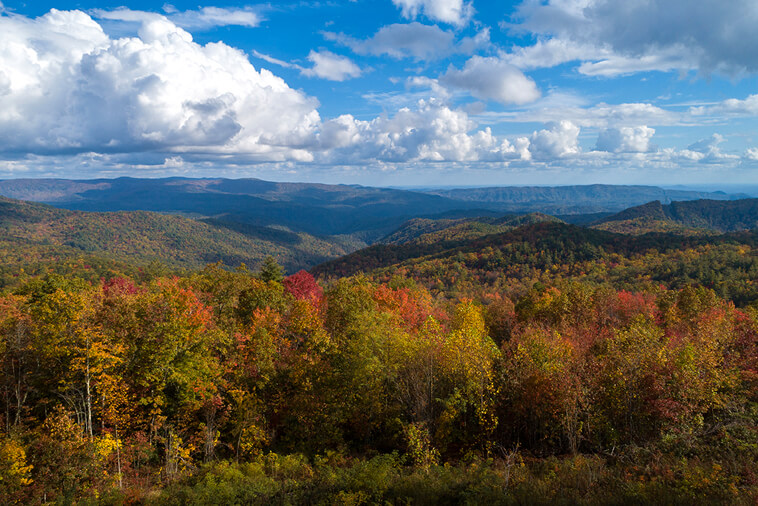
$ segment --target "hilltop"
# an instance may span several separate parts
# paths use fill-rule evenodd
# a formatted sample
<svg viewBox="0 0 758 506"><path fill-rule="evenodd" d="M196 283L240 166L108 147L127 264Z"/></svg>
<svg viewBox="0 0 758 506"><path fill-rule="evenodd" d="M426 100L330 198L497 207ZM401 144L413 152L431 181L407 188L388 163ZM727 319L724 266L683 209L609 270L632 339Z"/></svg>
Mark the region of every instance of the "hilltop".
<svg viewBox="0 0 758 506"><path fill-rule="evenodd" d="M385 244L405 244L409 243L426 244L474 239L482 236L505 232L516 227L535 223L548 222L562 222L558 218L540 213L530 213L525 215L509 215L498 217L489 217L483 216L470 218L448 219L438 219L418 218L410 220L404 224L397 230L378 242Z"/></svg>
<svg viewBox="0 0 758 506"><path fill-rule="evenodd" d="M220 262L228 267L236 267L243 263L255 268L267 255L272 255L289 270L293 271L303 265L311 265L347 252L347 248L340 249L315 237L277 229L255 230L257 237L188 218L142 211L94 212L64 210L42 204L19 201L0 197L0 250L3 256L2 275L11 275L22 265L28 271L85 257L93 257L87 262L146 265L152 262L159 262L171 268L198 268L210 263Z"/></svg>
<svg viewBox="0 0 758 506"><path fill-rule="evenodd" d="M758 226L758 199L743 199L730 201L702 200L675 202L664 205L659 200L627 209L619 213L599 220L592 224L593 228L610 231L637 234L652 232L673 232L687 234L708 232L720 233L754 229Z"/></svg>

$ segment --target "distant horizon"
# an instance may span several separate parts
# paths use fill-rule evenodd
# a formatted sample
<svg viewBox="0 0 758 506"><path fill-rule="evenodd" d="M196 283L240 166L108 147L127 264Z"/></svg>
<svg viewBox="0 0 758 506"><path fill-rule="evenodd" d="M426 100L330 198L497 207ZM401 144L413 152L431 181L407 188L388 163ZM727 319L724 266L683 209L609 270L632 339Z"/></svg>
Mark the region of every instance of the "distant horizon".
<svg viewBox="0 0 758 506"><path fill-rule="evenodd" d="M751 197L758 197L758 184L703 183L679 184L632 183L628 184L608 183L602 182L554 184L525 183L521 184L490 184L446 185L440 184L396 185L392 184L384 185L378 185L354 183L336 183L321 181L293 180L276 180L250 176L246 177L230 177L222 175L210 176L195 176L171 175L150 177L145 175L135 176L120 175L111 177L70 178L64 177L30 177L0 178L0 181L46 180L81 181L131 179L158 180L167 179L206 180L222 179L231 180L258 180L273 183L310 184L356 186L413 191L424 191L485 188L518 188L539 187L548 188L571 187L603 186L624 187L651 187L672 190L711 192L721 192L729 194L745 194Z"/></svg>

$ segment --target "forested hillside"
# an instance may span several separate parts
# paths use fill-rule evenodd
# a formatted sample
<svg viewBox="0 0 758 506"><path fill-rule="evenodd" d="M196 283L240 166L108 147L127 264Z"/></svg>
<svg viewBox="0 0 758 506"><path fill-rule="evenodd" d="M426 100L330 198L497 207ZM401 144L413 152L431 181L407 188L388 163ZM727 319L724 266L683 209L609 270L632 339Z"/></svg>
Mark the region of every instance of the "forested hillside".
<svg viewBox="0 0 758 506"><path fill-rule="evenodd" d="M410 220L381 243L317 267L288 276L271 256L252 269L232 269L236 254L255 262L269 245L293 232L238 223L227 226L146 212L83 213L5 199L0 201L0 253L5 284L0 293L0 502L15 504L692 504L755 504L758 489L758 231L702 234L621 234L572 225L544 215ZM227 262L194 268L220 258Z"/></svg>
<svg viewBox="0 0 758 506"><path fill-rule="evenodd" d="M269 261L257 275L212 267L180 277L160 277L141 282L123 276L91 283L72 275L38 277L0 296L0 411L4 429L0 441L0 494L6 502L193 504L373 504L386 503L609 504L752 504L758 497L755 477L758 442L758 311L738 308L705 286L668 289L641 284L621 291L606 283L536 283L524 290L504 272L504 282L481 298L441 298L408 278L395 277L386 284L355 276L320 285L304 271L283 280L277 265Z"/></svg>
<svg viewBox="0 0 758 506"><path fill-rule="evenodd" d="M754 231L711 236L689 236L660 233L654 233L637 236L613 233L564 224L547 222L520 227L504 233L488 235L472 240L465 239L425 244L376 245L315 267L312 271L315 275L330 278L354 275L363 272L378 280L388 280L397 275L411 277L435 292L453 297L474 296L519 286L518 295L536 282L551 284L559 280L574 280L596 284L611 283L618 288L645 287L649 290L661 285L676 288L689 285L713 288L723 296L742 305L751 304L758 300L758 231Z"/></svg>
<svg viewBox="0 0 758 506"><path fill-rule="evenodd" d="M405 244L410 243L425 244L472 239L483 236L507 231L519 226L535 223L562 221L557 218L539 213L531 213L523 215L509 215L498 217L483 217L448 219L432 219L416 218L405 223L397 230L384 238L379 242L383 244Z"/></svg>
<svg viewBox="0 0 758 506"><path fill-rule="evenodd" d="M758 228L758 199L742 199L731 201L699 200L684 202L674 202L664 206L659 200L644 205L630 208L619 213L599 220L593 224L593 228L618 232L639 234L655 231L661 232L696 233L704 231L715 232L728 232Z"/></svg>
<svg viewBox="0 0 758 506"><path fill-rule="evenodd" d="M131 264L144 267L152 262L159 262L172 269L201 267L209 263L221 262L224 266L235 267L243 263L255 268L268 255L275 256L291 272L304 265L312 265L354 249L349 245L342 246L300 233L277 229L258 228L239 232L222 227L185 218L141 211L102 213L91 213L63 210L44 205L12 200L0 197L0 254L4 255L0 269L0 283L8 284L21 268L26 272L42 272L49 268L64 268L67 262L106 265Z"/></svg>

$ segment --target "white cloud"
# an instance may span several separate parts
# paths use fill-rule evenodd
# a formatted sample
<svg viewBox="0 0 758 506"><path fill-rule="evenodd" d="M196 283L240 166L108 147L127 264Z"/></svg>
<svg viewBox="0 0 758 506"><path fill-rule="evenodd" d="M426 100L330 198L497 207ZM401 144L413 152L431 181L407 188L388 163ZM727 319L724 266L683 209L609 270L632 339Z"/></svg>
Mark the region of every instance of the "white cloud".
<svg viewBox="0 0 758 506"><path fill-rule="evenodd" d="M329 51L324 50L320 51L311 51L307 58L313 63L313 67L309 69L305 69L301 72L307 76L312 76L335 81L342 81L360 76L362 72L360 68L347 57L337 55Z"/></svg>
<svg viewBox="0 0 758 506"><path fill-rule="evenodd" d="M368 39L363 40L357 39L342 33L323 32L324 38L348 47L356 53L361 55L388 56L398 59L411 58L417 61L426 61L439 59L457 53L469 54L490 44L489 35L489 30L485 28L472 37L465 37L456 42L456 36L452 31L444 30L435 25L426 25L416 22L404 24L393 24L382 27L378 32Z"/></svg>
<svg viewBox="0 0 758 506"><path fill-rule="evenodd" d="M406 79L406 86L410 88L426 88L426 94L444 101L449 99L452 95L448 89L441 85L438 80L422 76L413 76Z"/></svg>
<svg viewBox="0 0 758 506"><path fill-rule="evenodd" d="M723 101L717 104L709 106L699 106L690 108L689 113L695 116L709 115L748 116L754 116L758 115L758 95L753 94L743 100L732 98Z"/></svg>
<svg viewBox="0 0 758 506"><path fill-rule="evenodd" d="M460 0L392 0L393 4L400 8L403 16L410 19L418 17L422 12L429 19L459 26L468 23L474 12L471 3Z"/></svg>
<svg viewBox="0 0 758 506"><path fill-rule="evenodd" d="M436 26L430 26L415 22L407 24L394 24L382 27L374 36L366 40L358 40L343 34L337 34L329 32L324 33L325 38L350 47L355 53L364 55L368 54L378 56L385 55L395 58L412 58L416 60L427 60L439 58L451 52L455 36L452 32L443 30Z"/></svg>
<svg viewBox="0 0 758 506"><path fill-rule="evenodd" d="M749 160L752 161L758 161L758 148L748 148L745 153L744 157Z"/></svg>
<svg viewBox="0 0 758 506"><path fill-rule="evenodd" d="M252 50L251 53L254 57L261 59L269 63L286 68L298 69L302 71L305 70L302 66L292 63L281 60L269 55L260 52L256 50Z"/></svg>
<svg viewBox="0 0 758 506"><path fill-rule="evenodd" d="M310 160L313 154L302 148L312 140L320 121L315 100L291 88L281 79L266 70L255 70L243 53L222 43L196 44L188 33L167 19L156 15L142 20L138 37L110 39L92 18L81 12L53 10L37 19L14 16L0 16L0 72L5 93L0 96L0 135L3 151L47 153L164 151L179 153L189 152L238 153L264 160Z"/></svg>
<svg viewBox="0 0 758 506"><path fill-rule="evenodd" d="M262 21L262 17L256 12L249 8L239 9L235 9L212 7L203 7L196 11L185 11L169 15L169 19L179 26L189 29L197 28L202 29L220 26L234 26L255 27L259 26Z"/></svg>
<svg viewBox="0 0 758 506"><path fill-rule="evenodd" d="M326 150L332 150L326 153L327 160L342 163L356 162L360 160L372 160L384 162L401 163L422 161L435 162L475 162L484 161L497 162L518 158L519 154L514 146L504 139L497 139L489 129L475 130L476 126L464 111L450 108L436 101L421 101L415 109L402 108L392 117L381 116L371 121L360 121L349 115L344 115L324 123L320 136L321 146Z"/></svg>
<svg viewBox="0 0 758 506"><path fill-rule="evenodd" d="M313 65L309 68L303 66L298 64L281 60L266 54L261 53L256 50L252 50L251 54L255 57L272 64L286 68L299 70L302 75L310 77L315 77L335 81L343 81L347 79L358 77L363 73L362 69L348 58L343 56L338 55L326 50L315 51L311 50L307 58Z"/></svg>
<svg viewBox="0 0 758 506"><path fill-rule="evenodd" d="M650 150L650 141L655 132L655 129L645 126L632 127L610 128L600 131L598 137L596 147L597 150L617 153L622 152L639 153L643 153Z"/></svg>
<svg viewBox="0 0 758 506"><path fill-rule="evenodd" d="M692 144L687 149L679 151L681 156L689 160L707 164L720 164L726 161L735 161L739 159L739 156L725 153L721 150L720 146L726 139L718 133L714 133L711 137L700 140Z"/></svg>
<svg viewBox="0 0 758 506"><path fill-rule="evenodd" d="M122 10L113 15L137 24L136 37L111 37L86 13L54 11L35 19L7 13L0 16L0 131L1 173L54 175L56 170L98 171L104 175L127 174L131 168L149 173L200 174L221 166L243 174L248 166L264 163L292 171L307 166L318 170L340 165L384 167L403 164L432 167L461 166L540 168L622 167L695 168L706 171L757 161L757 147L734 155L724 148L724 138L718 135L681 149L651 147L654 126L712 123L717 117L758 115L758 95L687 108L666 109L647 103L589 105L568 93L553 92L540 99L536 84L515 67L514 53L497 57L472 56L461 68L450 67L439 79L417 76L393 81L407 88L381 104L393 112L366 121L347 114L322 122L317 110L318 102L267 70L254 67L243 53L222 43L198 44L189 33L165 16ZM366 42L347 39L357 52L423 60L467 51L490 43L486 29L467 40L441 28L413 23L386 27ZM255 57L318 77L339 80L359 76L362 70L347 58L322 50L309 53L310 69L253 51ZM486 100L525 105L499 112L485 112L481 103L455 108L449 104L465 93ZM486 124L536 122L547 126L506 138L494 134ZM588 136L598 132L597 151L581 151L578 141L581 127ZM595 62L611 61L618 53L612 52ZM424 33L438 36L440 40L423 40Z"/></svg>
<svg viewBox="0 0 758 506"><path fill-rule="evenodd" d="M176 25L189 30L202 30L222 26L233 26L258 27L263 20L261 15L251 8L234 8L204 7L197 10L179 11L167 5L165 16L156 13L122 8L111 11L100 9L93 9L92 15L100 19L141 23L147 20L165 17Z"/></svg>
<svg viewBox="0 0 758 506"><path fill-rule="evenodd" d="M696 67L695 63L686 60L679 51L662 51L652 54L647 54L636 56L611 55L598 61L584 61L577 69L582 75L610 77L649 71L670 71L674 70L685 71Z"/></svg>
<svg viewBox="0 0 758 506"><path fill-rule="evenodd" d="M547 129L536 131L531 135L529 149L533 158L537 160L548 160L570 156L579 154L578 139L580 128L568 120L564 120L556 123L549 124Z"/></svg>
<svg viewBox="0 0 758 506"><path fill-rule="evenodd" d="M540 93L535 83L514 66L496 57L489 57L473 56L466 63L463 69L459 70L451 66L445 74L441 76L440 80L443 84L468 91L475 97L484 100L492 100L505 104L523 104L534 101L540 97Z"/></svg>
<svg viewBox="0 0 758 506"><path fill-rule="evenodd" d="M585 128L595 128L599 129L629 127L633 127L643 124L659 126L665 126L689 124L690 119L688 115L670 111L648 103L633 103L611 104L601 103L583 108L581 99L574 96L557 93L550 93L543 98L518 110L502 112L487 111L477 115L477 120L486 124L491 124L500 122L521 123L537 122L542 123L555 123L564 120L569 120L576 125Z"/></svg>
<svg viewBox="0 0 758 506"><path fill-rule="evenodd" d="M489 128L479 129L464 110L451 108L444 103L445 91L434 79L408 81L408 86L427 86L444 100L421 101L415 108L402 108L393 115L362 121L347 114L322 123L313 99L294 89L267 70L254 68L243 53L222 43L196 44L191 35L161 15L142 17L137 37L111 39L87 13L53 11L37 19L14 16L0 16L0 126L1 150L14 156L74 156L83 164L109 163L120 171L131 161L132 166L186 170L204 163L235 164L286 161L327 163L346 162L361 164L374 161L385 163L423 162L506 162L530 158L528 138L511 141L494 136ZM314 75L333 78L349 77L359 72L331 53L311 53ZM551 152L563 157L572 148L550 148L550 131L542 131L531 140L543 159ZM570 135L569 130L559 128L556 135Z"/></svg>
<svg viewBox="0 0 758 506"><path fill-rule="evenodd" d="M579 44L572 41L552 38L538 40L534 45L525 47L514 47L512 52L500 55L510 63L522 69L548 68L567 62L599 57L607 57L613 54L608 51L599 50L592 46L585 44Z"/></svg>
<svg viewBox="0 0 758 506"><path fill-rule="evenodd" d="M698 69L706 75L715 71L733 75L758 71L758 54L754 49L758 44L758 4L752 0L735 0L725 3L721 0L649 0L642 2L624 2L616 0L526 0L518 7L515 24L506 24L513 30L530 32L540 38L536 45L526 51L535 54L543 53L540 59L546 64L576 60L592 62L579 68L581 72L597 75L614 75L646 70ZM516 50L514 58L518 57L521 50Z"/></svg>

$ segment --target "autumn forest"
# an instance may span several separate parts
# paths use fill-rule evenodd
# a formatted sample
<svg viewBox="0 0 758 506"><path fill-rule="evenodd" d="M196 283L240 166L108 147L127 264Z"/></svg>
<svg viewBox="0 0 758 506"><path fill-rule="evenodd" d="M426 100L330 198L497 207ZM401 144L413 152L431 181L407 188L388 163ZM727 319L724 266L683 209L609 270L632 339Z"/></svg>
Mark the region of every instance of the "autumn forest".
<svg viewBox="0 0 758 506"><path fill-rule="evenodd" d="M688 504L753 504L758 498L758 254L754 232L723 232L663 215L632 213L594 228L571 225L547 215L410 220L378 244L307 270L284 269L272 256L235 266L218 262L199 267L182 262L155 264L161 253L139 247L138 239L124 242L131 250L79 248L68 238L86 212L49 222L50 209L6 206L3 291L0 297L0 502L12 504ZM213 243L198 231L179 238L185 218L172 218L173 255L203 250ZM60 243L12 242L21 215L25 233L61 237ZM98 212L104 224L84 234L95 239L113 220ZM713 216L714 204L706 204L698 216ZM146 226L163 231L158 214ZM624 233L608 230L608 224L621 223Z"/></svg>

